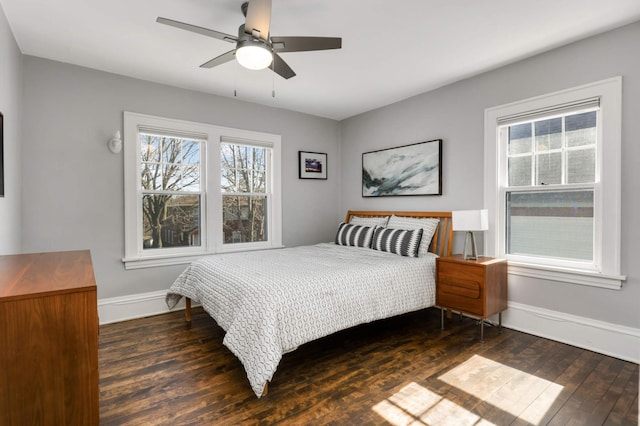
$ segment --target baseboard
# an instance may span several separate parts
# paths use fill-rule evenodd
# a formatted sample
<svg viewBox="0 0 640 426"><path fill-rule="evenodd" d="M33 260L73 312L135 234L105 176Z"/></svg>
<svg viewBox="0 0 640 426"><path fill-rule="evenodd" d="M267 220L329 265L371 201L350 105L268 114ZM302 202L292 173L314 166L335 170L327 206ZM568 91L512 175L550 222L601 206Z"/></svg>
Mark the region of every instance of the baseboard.
<svg viewBox="0 0 640 426"><path fill-rule="evenodd" d="M640 363L640 329L623 326L559 312L513 302L509 302L509 309L503 313L503 323L505 327L568 344L635 363Z"/></svg>
<svg viewBox="0 0 640 426"><path fill-rule="evenodd" d="M161 314L170 312L165 302L166 291L159 291L153 292L98 300L98 309L99 321L101 325ZM184 309L184 298L171 310L177 310Z"/></svg>
<svg viewBox="0 0 640 426"><path fill-rule="evenodd" d="M508 310L503 313L503 326L513 329L575 346L636 363L640 363L640 329L632 328L540 308L513 302L510 302ZM170 312L165 302L166 291L155 292L98 300L98 307L100 324L106 324ZM184 299L173 309L174 310L184 309Z"/></svg>

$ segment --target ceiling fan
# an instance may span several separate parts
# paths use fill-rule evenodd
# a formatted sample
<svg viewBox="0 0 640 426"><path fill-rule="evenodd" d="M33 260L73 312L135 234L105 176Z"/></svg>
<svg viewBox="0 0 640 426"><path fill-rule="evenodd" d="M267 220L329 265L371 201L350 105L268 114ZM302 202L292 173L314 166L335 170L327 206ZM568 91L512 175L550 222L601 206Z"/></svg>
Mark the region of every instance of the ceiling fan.
<svg viewBox="0 0 640 426"><path fill-rule="evenodd" d="M236 48L204 63L199 67L212 68L235 59L246 68L257 70L269 67L276 73L286 79L294 77L295 73L278 53L335 49L341 49L342 39L335 37L270 37L271 0L252 0L242 4L241 9L245 19L245 23L240 25L237 36L161 17L157 17L157 22L221 40L236 44Z"/></svg>

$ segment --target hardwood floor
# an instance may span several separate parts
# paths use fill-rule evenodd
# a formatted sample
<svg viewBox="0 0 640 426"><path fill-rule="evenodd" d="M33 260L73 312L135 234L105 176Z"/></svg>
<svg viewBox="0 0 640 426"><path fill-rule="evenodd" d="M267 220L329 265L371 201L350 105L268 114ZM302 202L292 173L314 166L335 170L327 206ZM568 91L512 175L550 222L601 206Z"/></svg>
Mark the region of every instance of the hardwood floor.
<svg viewBox="0 0 640 426"><path fill-rule="evenodd" d="M638 365L508 329L485 328L485 344L478 343L479 327L473 319L453 317L444 332L440 331L439 309L429 309L347 330L305 345L284 356L265 397L258 400L251 390L240 362L222 343L224 333L202 309L194 308L192 325L185 323L182 311L137 320L101 326L99 356L100 378L100 421L102 425L169 425L320 424L353 425L369 424L416 425L436 424L474 425L541 424L564 425L638 425Z"/></svg>

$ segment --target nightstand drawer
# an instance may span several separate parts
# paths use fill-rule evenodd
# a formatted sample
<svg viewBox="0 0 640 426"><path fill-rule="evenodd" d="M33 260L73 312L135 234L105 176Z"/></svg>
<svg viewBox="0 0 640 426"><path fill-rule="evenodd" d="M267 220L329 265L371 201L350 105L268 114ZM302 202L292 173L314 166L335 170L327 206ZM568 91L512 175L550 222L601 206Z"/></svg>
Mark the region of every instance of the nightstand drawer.
<svg viewBox="0 0 640 426"><path fill-rule="evenodd" d="M479 283L483 283L485 279L485 268L481 266L463 264L441 261L438 265L438 275L439 279L444 278L448 280L452 280L471 281Z"/></svg>
<svg viewBox="0 0 640 426"><path fill-rule="evenodd" d="M437 305L443 306L462 311L466 313L483 316L483 304L484 298L482 292L482 287L481 282L471 280L459 279L451 280L446 277L439 276L437 291Z"/></svg>
<svg viewBox="0 0 640 426"><path fill-rule="evenodd" d="M482 296L482 286L480 281L460 279L460 278L453 279L445 275L440 275L438 283L438 292L442 295L452 295L470 299L480 299Z"/></svg>

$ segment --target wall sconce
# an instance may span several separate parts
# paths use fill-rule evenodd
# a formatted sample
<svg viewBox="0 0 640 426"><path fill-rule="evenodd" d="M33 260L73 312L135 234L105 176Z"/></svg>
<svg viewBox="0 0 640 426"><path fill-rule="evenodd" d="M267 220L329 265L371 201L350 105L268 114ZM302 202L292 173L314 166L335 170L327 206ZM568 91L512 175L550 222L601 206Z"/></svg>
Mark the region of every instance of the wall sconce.
<svg viewBox="0 0 640 426"><path fill-rule="evenodd" d="M122 143L121 134L119 130L118 130L108 142L108 147L111 152L115 154L118 154L122 149Z"/></svg>
<svg viewBox="0 0 640 426"><path fill-rule="evenodd" d="M488 230L488 210L477 210L455 211L452 212L452 227L454 231L467 231L465 238L465 242L463 254L463 258L466 260L477 260L477 253L475 237L472 231L484 231ZM471 246L470 253L468 246Z"/></svg>

